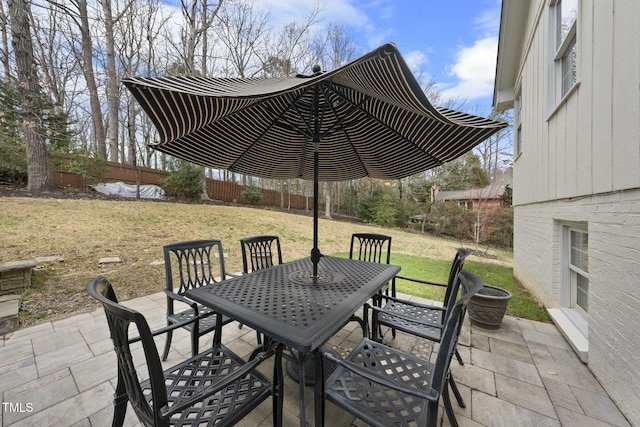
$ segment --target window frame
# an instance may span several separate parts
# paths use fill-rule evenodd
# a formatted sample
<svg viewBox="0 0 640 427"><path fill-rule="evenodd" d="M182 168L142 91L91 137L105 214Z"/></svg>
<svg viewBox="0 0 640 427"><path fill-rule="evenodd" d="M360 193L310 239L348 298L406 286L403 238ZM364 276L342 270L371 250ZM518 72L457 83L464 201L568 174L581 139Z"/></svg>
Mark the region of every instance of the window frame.
<svg viewBox="0 0 640 427"><path fill-rule="evenodd" d="M588 309L588 288L590 277L588 270L588 261L586 270L572 263L571 253L572 249L572 242L571 238L573 232L585 234L587 238L586 255L588 260L588 223L562 223L562 248L561 267L562 271L560 289L560 307L565 314L584 336L588 336L588 325L589 317L588 312L581 306L577 304L577 292L578 288L577 277L580 276L587 280L587 311Z"/></svg>
<svg viewBox="0 0 640 427"><path fill-rule="evenodd" d="M579 33L581 1L576 0L576 16L568 30L564 35L563 40L558 39L563 35L560 30L561 24L561 8L562 2L567 0L549 0L549 45L551 58L550 71L549 75L550 83L549 99L550 115L553 115L558 107L563 104L564 100L570 96L579 85ZM565 59L573 57L570 61L569 70L565 70ZM565 78L567 73L571 73L570 84L567 85Z"/></svg>
<svg viewBox="0 0 640 427"><path fill-rule="evenodd" d="M522 107L521 92L519 92L514 100L514 142L513 146L514 152L514 160L517 160L522 153Z"/></svg>

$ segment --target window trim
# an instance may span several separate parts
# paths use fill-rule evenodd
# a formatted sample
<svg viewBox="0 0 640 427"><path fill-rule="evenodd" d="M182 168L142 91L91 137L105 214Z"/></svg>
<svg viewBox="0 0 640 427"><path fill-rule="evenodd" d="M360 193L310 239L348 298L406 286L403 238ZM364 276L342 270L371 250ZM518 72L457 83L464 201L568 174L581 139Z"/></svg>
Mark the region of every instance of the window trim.
<svg viewBox="0 0 640 427"><path fill-rule="evenodd" d="M571 232L574 231L586 234L588 237L588 223L584 222L561 222L561 269L562 273L560 279L560 308L582 334L586 337L588 336L588 328L589 316L587 312L575 303L575 298L577 290L573 288L571 272L574 272L583 276L590 280L589 273L571 264Z"/></svg>
<svg viewBox="0 0 640 427"><path fill-rule="evenodd" d="M513 146L514 152L514 160L518 159L522 153L523 149L522 140L522 105L521 92L518 92L514 100L514 142Z"/></svg>
<svg viewBox="0 0 640 427"><path fill-rule="evenodd" d="M549 31L547 31L549 52L547 57L552 61L547 68L548 72L548 91L547 89L548 120L564 105L566 101L576 90L579 86L580 82L580 46L579 35L581 0L577 0L577 9L576 18L560 44L557 44L559 7L562 0L549 0L547 9L548 15ZM576 75L575 80L569 88L563 94L562 81L562 63L564 57L575 43L576 54L575 63Z"/></svg>

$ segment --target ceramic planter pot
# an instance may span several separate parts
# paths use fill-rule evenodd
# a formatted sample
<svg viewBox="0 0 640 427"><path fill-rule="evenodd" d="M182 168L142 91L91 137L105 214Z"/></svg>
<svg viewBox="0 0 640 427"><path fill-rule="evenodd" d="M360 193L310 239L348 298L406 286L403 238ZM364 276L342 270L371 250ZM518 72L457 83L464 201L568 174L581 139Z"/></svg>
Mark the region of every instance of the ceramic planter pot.
<svg viewBox="0 0 640 427"><path fill-rule="evenodd" d="M496 329L500 328L508 303L512 296L512 294L506 290L494 286L484 285L482 289L470 299L468 306L468 314L472 324L487 329Z"/></svg>

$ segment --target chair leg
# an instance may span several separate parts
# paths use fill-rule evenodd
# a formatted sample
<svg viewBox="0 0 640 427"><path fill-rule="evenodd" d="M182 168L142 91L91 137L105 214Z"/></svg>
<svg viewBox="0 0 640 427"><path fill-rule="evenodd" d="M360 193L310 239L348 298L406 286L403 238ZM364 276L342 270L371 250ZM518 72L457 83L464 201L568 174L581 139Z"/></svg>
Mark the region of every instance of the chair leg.
<svg viewBox="0 0 640 427"><path fill-rule="evenodd" d="M196 356L198 354L199 348L199 335L195 330L193 331L192 332L192 344L191 342L192 350L192 356Z"/></svg>
<svg viewBox="0 0 640 427"><path fill-rule="evenodd" d="M284 392L282 358L283 347L280 347L276 352L274 364L274 394L272 398L273 423L274 427L282 427L283 419L283 404Z"/></svg>
<svg viewBox="0 0 640 427"><path fill-rule="evenodd" d="M114 413L112 423L112 427L121 427L123 426L127 408L128 398L122 375L118 372L118 380L114 397Z"/></svg>
<svg viewBox="0 0 640 427"><path fill-rule="evenodd" d="M451 388L458 403L458 404L461 408L465 408L466 404L460 393L456 383L450 372L448 375L448 381Z"/></svg>
<svg viewBox="0 0 640 427"><path fill-rule="evenodd" d="M169 352L171 344L173 332L172 330L171 330L167 332L167 333L164 351L162 357L163 362L167 359Z"/></svg>
<svg viewBox="0 0 640 427"><path fill-rule="evenodd" d="M324 394L325 396L324 360L322 355L319 351L314 353L315 359L315 370L314 397L315 419L315 427L324 427L325 399Z"/></svg>
<svg viewBox="0 0 640 427"><path fill-rule="evenodd" d="M443 395L442 393L443 401L443 405L448 418L451 427L459 427L451 404L450 396L446 385L443 389Z"/></svg>
<svg viewBox="0 0 640 427"><path fill-rule="evenodd" d="M353 314L349 320L350 321L354 321L358 322L363 332L363 336L366 336L365 327L365 325L363 319L360 318Z"/></svg>
<svg viewBox="0 0 640 427"><path fill-rule="evenodd" d="M455 355L460 365L464 365L464 362L456 346L455 351Z"/></svg>

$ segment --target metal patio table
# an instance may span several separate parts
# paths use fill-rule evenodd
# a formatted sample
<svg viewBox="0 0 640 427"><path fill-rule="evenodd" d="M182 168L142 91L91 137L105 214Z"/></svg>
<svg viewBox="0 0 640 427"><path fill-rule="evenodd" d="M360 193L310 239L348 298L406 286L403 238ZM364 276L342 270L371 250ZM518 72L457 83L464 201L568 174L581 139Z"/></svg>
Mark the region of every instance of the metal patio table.
<svg viewBox="0 0 640 427"><path fill-rule="evenodd" d="M186 296L224 315L228 316L289 347L297 359L299 376L300 406L300 425L305 426L305 407L304 402L305 374L304 363L308 357L349 321L352 315L389 282L401 269L397 266L327 256L323 256L318 265L318 275L314 278L312 274L313 264L310 257L287 263L188 291Z"/></svg>

